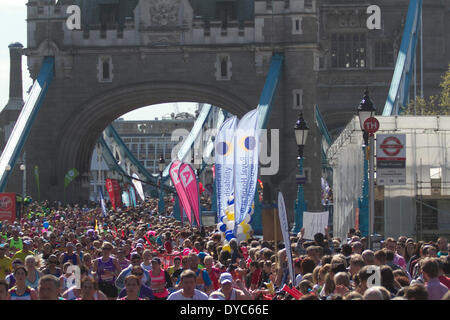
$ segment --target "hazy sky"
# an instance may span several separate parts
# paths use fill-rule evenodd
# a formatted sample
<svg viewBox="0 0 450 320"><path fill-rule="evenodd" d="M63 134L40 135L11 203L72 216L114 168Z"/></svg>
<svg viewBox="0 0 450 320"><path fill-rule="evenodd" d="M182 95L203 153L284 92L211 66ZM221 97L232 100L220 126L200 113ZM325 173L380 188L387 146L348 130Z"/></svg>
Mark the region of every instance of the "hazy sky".
<svg viewBox="0 0 450 320"><path fill-rule="evenodd" d="M26 6L27 0L0 0L0 26L1 30L0 35L0 112L8 102L9 88L9 52L8 45L14 42L20 42L27 48L27 29L26 20L27 10ZM139 109L122 116L125 120L152 120L156 117L160 118L165 115L169 115L176 110L173 104L165 105L158 105ZM26 93L32 84L27 67L27 60L24 56L22 61L23 77L24 101L28 98ZM190 103L178 103L179 112L185 112L194 113L198 105Z"/></svg>

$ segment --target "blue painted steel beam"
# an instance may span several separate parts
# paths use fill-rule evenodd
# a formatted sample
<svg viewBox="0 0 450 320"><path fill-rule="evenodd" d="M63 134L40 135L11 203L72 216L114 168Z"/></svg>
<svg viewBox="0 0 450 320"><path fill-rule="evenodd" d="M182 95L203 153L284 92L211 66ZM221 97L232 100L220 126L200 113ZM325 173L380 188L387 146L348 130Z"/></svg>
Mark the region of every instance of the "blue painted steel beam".
<svg viewBox="0 0 450 320"><path fill-rule="evenodd" d="M27 100L24 105L3 152L0 158L0 192L3 192L6 187L8 179L25 144L35 119L44 99L47 91L52 81L54 74L54 57L45 57L38 76L33 85L28 99ZM11 170L6 170L7 165L11 166Z"/></svg>
<svg viewBox="0 0 450 320"><path fill-rule="evenodd" d="M203 105L202 109L199 114L195 123L190 133L183 143L183 144L179 151L177 155L177 160L183 161L184 158L188 155L196 140L198 136L203 129L205 123L206 123L211 112L212 106L210 105ZM163 170L163 181L166 181L169 177L169 171L170 167L175 159L169 163L169 165Z"/></svg>
<svg viewBox="0 0 450 320"><path fill-rule="evenodd" d="M283 63L284 59L284 56L280 54L274 54L272 58L271 65L266 80L258 106L259 113L258 128L261 129L265 129L267 126L268 119L271 112L272 106L273 101L277 90L280 78Z"/></svg>
<svg viewBox="0 0 450 320"><path fill-rule="evenodd" d="M414 57L415 57L418 34L420 26L420 21L422 6L422 0L410 0L410 3L401 44L388 95L382 115L384 116L397 115L401 109L405 107L408 101L408 96L413 65L415 61Z"/></svg>
<svg viewBox="0 0 450 320"><path fill-rule="evenodd" d="M117 132L112 125L109 125L106 130L106 134L114 139L114 141L118 144L120 149L123 153L124 156L129 159L132 164L135 165L139 172L145 179L152 183L157 183L157 177L155 177L146 170L146 169L133 154L127 147Z"/></svg>

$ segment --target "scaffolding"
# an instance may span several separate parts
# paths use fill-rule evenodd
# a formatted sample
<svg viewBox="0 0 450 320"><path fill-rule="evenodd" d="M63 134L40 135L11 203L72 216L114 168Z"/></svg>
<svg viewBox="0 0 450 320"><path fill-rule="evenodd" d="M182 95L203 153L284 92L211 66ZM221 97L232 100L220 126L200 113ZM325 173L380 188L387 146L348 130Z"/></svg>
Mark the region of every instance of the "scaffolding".
<svg viewBox="0 0 450 320"><path fill-rule="evenodd" d="M439 235L450 235L450 116L395 116L385 117L379 116L380 128L377 134L406 134L406 185L376 186L375 203L375 232L385 237L396 237L403 235L417 239L430 240L436 240ZM363 178L363 154L362 145L363 141L358 118L355 116L328 150L327 155L329 163L333 168L334 211L333 223L334 235L343 238L350 228L354 227L359 198L361 198Z"/></svg>

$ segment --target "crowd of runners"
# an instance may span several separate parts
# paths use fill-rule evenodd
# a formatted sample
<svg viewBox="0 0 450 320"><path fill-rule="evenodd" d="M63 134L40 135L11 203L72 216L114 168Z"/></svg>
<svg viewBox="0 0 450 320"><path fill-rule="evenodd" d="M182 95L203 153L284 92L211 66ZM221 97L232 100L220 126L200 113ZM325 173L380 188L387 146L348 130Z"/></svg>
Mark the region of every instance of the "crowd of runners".
<svg viewBox="0 0 450 320"><path fill-rule="evenodd" d="M74 205L64 207L46 202L40 204L33 202L18 222L1 221L0 260L0 300L223 300L390 300L394 299L423 300L450 300L450 266L448 240L441 236L434 242L416 241L408 237L386 238L380 250L372 251L367 249L367 239L351 229L346 239L332 238L328 230L315 235L314 240L303 240L304 230L291 238L295 278L292 284L290 279L286 251L282 243L275 244L255 236L238 244L234 239L225 247L222 234L213 226L200 228L182 224L169 215L157 215L157 200L149 199L137 207L111 210L104 216L101 210Z"/></svg>

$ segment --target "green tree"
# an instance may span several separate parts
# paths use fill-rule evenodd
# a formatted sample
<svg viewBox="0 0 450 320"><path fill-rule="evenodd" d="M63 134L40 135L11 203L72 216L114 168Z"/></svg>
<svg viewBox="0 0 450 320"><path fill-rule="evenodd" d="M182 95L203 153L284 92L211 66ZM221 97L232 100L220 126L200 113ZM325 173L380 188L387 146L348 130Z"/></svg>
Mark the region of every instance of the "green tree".
<svg viewBox="0 0 450 320"><path fill-rule="evenodd" d="M442 90L439 94L425 98L417 97L415 101L413 100L409 103L405 111L404 115L414 115L414 105L416 102L416 115L450 115L450 63L449 67L446 73L442 76L440 86Z"/></svg>

